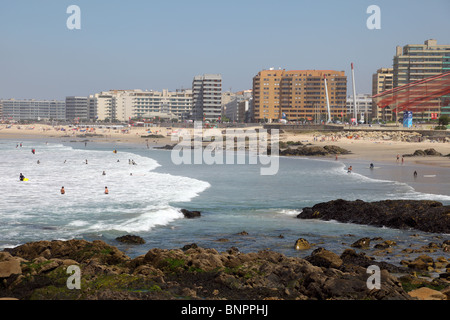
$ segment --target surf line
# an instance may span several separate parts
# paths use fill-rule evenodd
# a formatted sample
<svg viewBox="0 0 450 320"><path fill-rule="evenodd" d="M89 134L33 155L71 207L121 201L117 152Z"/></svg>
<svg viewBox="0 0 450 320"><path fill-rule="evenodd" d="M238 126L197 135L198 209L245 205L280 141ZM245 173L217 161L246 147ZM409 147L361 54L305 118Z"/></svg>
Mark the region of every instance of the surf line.
<svg viewBox="0 0 450 320"><path fill-rule="evenodd" d="M252 165L261 164L260 175L274 175L278 172L279 166L279 129L271 129L270 133L264 129L254 130L256 129L226 129L224 134L219 128L214 128L203 130L203 123L200 121L195 121L193 132L186 129L182 129L176 134L171 135L171 141L179 142L173 148L171 154L171 160L175 165L188 164L205 164L209 165L218 164L246 164L246 154L248 154L248 164ZM242 149L244 152L237 152ZM205 141L209 144L204 145Z"/></svg>

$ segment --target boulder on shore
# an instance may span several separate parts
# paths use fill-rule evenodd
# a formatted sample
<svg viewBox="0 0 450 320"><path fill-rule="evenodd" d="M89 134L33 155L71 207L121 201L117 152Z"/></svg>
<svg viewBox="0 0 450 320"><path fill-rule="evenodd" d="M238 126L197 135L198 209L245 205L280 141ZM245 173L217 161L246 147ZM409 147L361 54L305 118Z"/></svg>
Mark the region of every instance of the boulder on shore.
<svg viewBox="0 0 450 320"><path fill-rule="evenodd" d="M299 238L296 242L294 248L297 250L305 250L310 249L311 245L310 244L307 240L303 238Z"/></svg>
<svg viewBox="0 0 450 320"><path fill-rule="evenodd" d="M340 147L331 145L327 145L325 146L302 146L295 148L288 148L279 151L279 154L283 156L325 156L345 154L349 154L350 151Z"/></svg>
<svg viewBox="0 0 450 320"><path fill-rule="evenodd" d="M123 235L125 236L117 237L116 239L117 241L128 244L145 244L145 240L141 237L134 235Z"/></svg>
<svg viewBox="0 0 450 320"><path fill-rule="evenodd" d="M352 223L399 229L413 229L427 232L438 233L450 233L450 206L445 206L441 203L436 201L422 200L388 200L372 202L365 202L361 200L351 201L340 199L317 204L312 207L303 208L301 213L296 218L305 219L335 220L339 222Z"/></svg>
<svg viewBox="0 0 450 320"><path fill-rule="evenodd" d="M201 216L201 212L199 211L192 211L185 209L181 209L182 214L183 212L184 217L189 219L193 218L197 218Z"/></svg>
<svg viewBox="0 0 450 320"><path fill-rule="evenodd" d="M441 156L443 155L439 152L438 152L433 148L428 148L430 149L421 150L417 150L412 154L405 154L402 156L406 157L423 156Z"/></svg>

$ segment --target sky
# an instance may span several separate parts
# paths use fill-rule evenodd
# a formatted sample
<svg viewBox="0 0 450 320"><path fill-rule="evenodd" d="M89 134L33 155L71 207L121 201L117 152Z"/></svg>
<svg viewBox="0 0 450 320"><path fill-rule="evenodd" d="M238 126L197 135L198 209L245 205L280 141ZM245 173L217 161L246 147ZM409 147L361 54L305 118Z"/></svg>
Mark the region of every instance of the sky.
<svg viewBox="0 0 450 320"><path fill-rule="evenodd" d="M352 94L351 62L355 67L355 85L357 93L371 93L372 74L382 67L391 67L396 46L411 44L423 44L426 39L436 39L439 44L450 44L450 0L340 0L230 0L226 1L212 0L146 0L0 0L0 99L55 99L64 100L66 96L83 96L112 89L172 90L191 87L194 76L209 73L222 74L223 91L238 91L252 88L252 79L259 71L273 67L289 70L326 69L345 71L348 78L348 95ZM380 7L380 29L369 29L366 24L374 12L366 12L371 4ZM72 12L67 13L67 7L77 5L80 9L80 29L69 30L67 20L71 20Z"/></svg>

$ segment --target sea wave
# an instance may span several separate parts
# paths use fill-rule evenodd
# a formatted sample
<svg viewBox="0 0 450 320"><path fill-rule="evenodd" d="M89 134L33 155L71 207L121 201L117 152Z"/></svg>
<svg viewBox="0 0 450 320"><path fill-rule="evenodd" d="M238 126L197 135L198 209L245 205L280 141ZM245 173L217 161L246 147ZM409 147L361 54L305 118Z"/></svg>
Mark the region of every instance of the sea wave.
<svg viewBox="0 0 450 320"><path fill-rule="evenodd" d="M154 159L129 152L76 149L66 145L34 142L35 154L31 153L29 144L24 143L22 150L3 143L0 147L2 158L0 165L0 176L3 180L3 190L0 194L0 203L4 204L0 210L0 247L23 240L20 235L26 235L26 241L61 238L68 238L94 232L100 235L113 230L127 232L149 231L156 226L165 225L183 217L178 208L174 207L170 203L188 202L211 186L207 182L187 177L155 172L160 164ZM30 226L41 224L49 227L36 233ZM30 180L25 182L19 181L19 173L23 173ZM59 191L63 185L66 191L63 196ZM104 192L106 186L109 190L109 195Z"/></svg>

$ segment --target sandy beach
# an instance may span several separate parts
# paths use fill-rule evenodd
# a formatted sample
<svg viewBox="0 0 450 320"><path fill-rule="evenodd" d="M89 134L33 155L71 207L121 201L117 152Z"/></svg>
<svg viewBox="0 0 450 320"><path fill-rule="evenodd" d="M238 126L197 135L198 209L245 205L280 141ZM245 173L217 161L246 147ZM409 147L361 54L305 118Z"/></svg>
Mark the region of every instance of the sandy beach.
<svg viewBox="0 0 450 320"><path fill-rule="evenodd" d="M162 127L114 127L105 126L101 128L89 129L66 126L53 126L41 124L19 125L11 125L1 124L0 129L0 139L9 139L16 140L19 144L21 139L81 139L89 141L115 143L126 143L139 144L150 147L176 144L170 136L177 133L182 128ZM359 137L350 139L346 137L337 138L337 133L311 132L306 133L294 132L280 133L280 142L295 141L319 146L334 145L350 150L351 154L339 156L340 159L355 159L379 162L396 163L398 155L411 154L415 151L432 148L444 155L450 154L450 142L445 143L426 140L422 142L407 142ZM417 156L413 157L404 157L403 162L407 164L440 166L445 168L450 167L450 157L428 156L424 157ZM263 127L248 127L247 129L258 129Z"/></svg>
<svg viewBox="0 0 450 320"><path fill-rule="evenodd" d="M351 154L339 156L339 159L354 159L367 160L373 162L380 162L397 163L397 155L399 155L401 160L402 155L407 154L412 154L417 150L434 149L444 155L450 154L450 143L434 142L430 141L416 142L393 141L391 140L355 138L350 139L345 137L333 139L336 134L328 134L317 132L308 134L298 133L286 133L281 135L280 140L285 142L290 141L308 143L319 146L331 145L335 145L351 151ZM450 157L428 156L423 157L419 156L413 157L404 157L404 164L430 165L442 167L450 167ZM316 135L316 141L313 139Z"/></svg>

